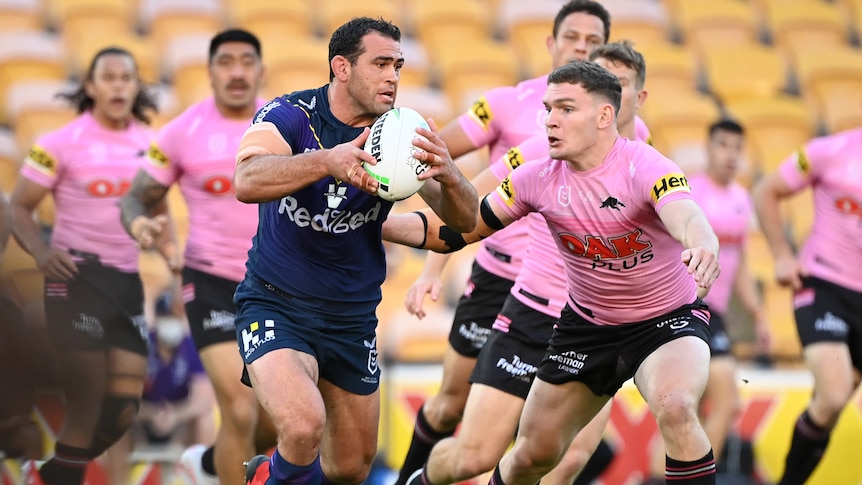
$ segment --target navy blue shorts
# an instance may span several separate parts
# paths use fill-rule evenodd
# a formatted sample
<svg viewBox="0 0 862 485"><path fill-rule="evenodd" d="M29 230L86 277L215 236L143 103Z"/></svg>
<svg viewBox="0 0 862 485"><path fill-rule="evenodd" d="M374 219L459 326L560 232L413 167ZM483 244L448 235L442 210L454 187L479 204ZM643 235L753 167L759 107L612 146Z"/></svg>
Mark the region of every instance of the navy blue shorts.
<svg viewBox="0 0 862 485"><path fill-rule="evenodd" d="M252 276L247 276L237 287L234 298L237 311L235 322L237 339L240 353L247 366L269 351L280 349L293 349L313 356L317 360L320 377L349 392L361 395L370 395L378 389L380 372L376 339L377 316L373 310L366 313L355 314L355 305L295 297Z"/></svg>

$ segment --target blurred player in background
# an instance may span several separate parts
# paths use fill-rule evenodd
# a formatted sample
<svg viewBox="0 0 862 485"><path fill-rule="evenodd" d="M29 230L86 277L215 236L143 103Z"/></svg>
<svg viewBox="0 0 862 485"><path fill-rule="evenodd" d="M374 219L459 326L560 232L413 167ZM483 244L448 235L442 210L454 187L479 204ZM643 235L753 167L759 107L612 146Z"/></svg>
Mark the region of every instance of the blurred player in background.
<svg viewBox="0 0 862 485"><path fill-rule="evenodd" d="M459 301L454 315L447 348L443 361L443 378L438 392L427 399L418 412L410 445L395 485L404 485L412 474L423 466L436 443L452 435L463 416L470 388L470 377L482 348L518 274L527 240L527 225L524 221L516 223L483 242L475 258L465 292ZM440 134L453 157L457 158L485 146L489 147L489 161L496 162L509 150L533 136L544 134L544 109L540 100L547 87L547 74L512 86L493 89L477 100L469 111L443 129ZM610 33L610 15L600 3L587 0L572 0L563 5L557 14L546 42L553 69L570 61L587 59L592 50L608 41ZM448 259L447 255L429 254L421 275L409 290L406 299L407 310L421 319L425 316L423 301L427 293L436 302L443 288L441 274ZM609 448L604 448L605 456L613 454Z"/></svg>
<svg viewBox="0 0 862 485"><path fill-rule="evenodd" d="M535 213L527 216L529 239L518 276L492 328L491 335L481 350L470 380L471 386L458 436L445 439L435 445L425 466L412 475L411 484L421 485L453 483L471 478L493 469L502 456L515 434L521 412L532 382L547 348L554 327L568 298L564 264L543 216ZM636 139L635 114L648 95L644 89L646 66L642 56L626 41L599 46L590 56L596 63L611 69L620 81L622 91L618 122L620 135L630 139ZM610 402L594 420L575 438L561 464L541 480L546 484L569 484L590 483L608 464L609 460L584 475L577 476L598 444L610 414ZM538 135L513 148L474 181L479 192L489 192L525 161L548 158L548 135ZM619 203L607 199L609 207Z"/></svg>
<svg viewBox="0 0 862 485"><path fill-rule="evenodd" d="M65 418L57 439L54 456L37 471L47 485L81 485L87 463L101 454L127 431L139 407L147 368L147 337L143 312L143 288L138 272L138 248L120 223L119 199L145 161L143 156L154 133L147 127L148 111L156 107L140 82L134 57L121 48L105 48L96 54L79 89L64 96L75 106L80 116L65 126L38 139L24 163L12 199L15 237L45 275L45 303L48 331L58 352L65 403ZM56 220L50 245L45 243L32 215L36 207L51 192L56 203ZM166 230L153 244L176 270L183 262L172 233ZM155 210L166 211L165 205Z"/></svg>
<svg viewBox="0 0 862 485"><path fill-rule="evenodd" d="M185 250L185 266L182 273L185 308L195 345L215 389L221 420L214 446L195 445L186 451L181 460L181 470L194 477L194 484L242 484L244 473L243 460L254 454L255 431L259 416L259 406L252 390L238 380L243 365L236 348L234 292L245 271L245 260L257 227L257 207L239 202L234 195L233 180L236 153L243 134L250 124L254 114L264 103L257 95L264 76L260 41L246 30L232 29L217 33L210 42L208 69L213 95L190 107L161 129L147 156L150 163L138 173L129 192L122 200L124 224L144 248L149 244L149 233L140 229L147 226L159 231L158 221L150 217L153 208L165 203L169 187L178 183L189 211L189 234Z"/></svg>
<svg viewBox="0 0 862 485"><path fill-rule="evenodd" d="M360 165L377 161L363 149L372 122L395 105L403 57L400 45L401 29L386 20L363 17L350 20L332 34L329 45L330 83L319 88L295 92L269 102L256 114L239 147L235 179L237 199L259 205L259 228L248 258L246 275L236 291L236 335L254 392L278 429L279 443L271 458L260 455L250 461L247 478L251 484L296 485L325 483L358 484L366 479L377 451L380 402L375 318L386 268L380 228L394 204L375 196L379 185ZM430 166L420 177L426 180L419 193L441 218L460 228L475 228L478 199L475 189L456 168L431 119L431 130L418 129L416 158Z"/></svg>
<svg viewBox="0 0 862 485"><path fill-rule="evenodd" d="M736 382L736 362L732 354L732 343L726 331L725 320L731 298L735 294L754 324L758 351L764 354L768 353L770 338L769 330L759 297L759 291L745 259L746 244L753 220L753 208L748 191L734 180L741 169L745 138L744 128L734 120L723 119L711 124L708 131L707 164L704 172L687 178L693 195L705 213L720 241L722 274L704 299L710 307L710 346L711 354L708 383L702 401L710 405L703 420L703 426L712 444L717 463L721 458L727 436L739 410L739 394ZM651 465L652 483L664 483L662 454L654 451Z"/></svg>
<svg viewBox="0 0 862 485"><path fill-rule="evenodd" d="M792 288L796 323L806 363L814 378L814 388L811 401L796 423L786 461L786 468L778 485L804 484L815 470L825 451L840 414L853 395L858 384L858 373L862 368L862 285L858 274L862 264L862 166L859 156L862 151L862 127L812 140L782 163L778 170L762 179L755 188L754 198L757 215L775 260L775 276L778 284ZM797 256L786 238L778 202L810 186L814 195L814 223L807 240Z"/></svg>

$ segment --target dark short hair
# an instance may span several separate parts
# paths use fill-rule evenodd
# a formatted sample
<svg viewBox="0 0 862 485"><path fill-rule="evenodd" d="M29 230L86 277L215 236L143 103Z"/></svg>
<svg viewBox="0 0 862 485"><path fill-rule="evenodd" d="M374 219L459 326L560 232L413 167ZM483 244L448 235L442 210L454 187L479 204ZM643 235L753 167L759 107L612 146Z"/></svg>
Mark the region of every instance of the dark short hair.
<svg viewBox="0 0 862 485"><path fill-rule="evenodd" d="M396 25L381 18L374 19L369 17L358 17L351 20L337 28L332 35L329 43L330 81L334 80L334 73L331 67L331 62L333 58L340 55L346 58L354 66L358 59L365 51L365 47L362 41L363 37L372 32L377 32L383 36L401 42L401 31Z"/></svg>
<svg viewBox="0 0 862 485"><path fill-rule="evenodd" d="M258 57L262 57L261 45L259 39L252 33L242 29L229 29L219 33L212 38L209 47L209 60L212 61L218 49L222 44L230 42L239 42L251 45L254 49Z"/></svg>
<svg viewBox="0 0 862 485"><path fill-rule="evenodd" d="M621 101L621 86L617 77L609 71L595 63L588 61L573 61L551 71L548 77L548 84L561 84L566 83L580 85L590 94L603 97L614 107L615 116L619 112Z"/></svg>
<svg viewBox="0 0 862 485"><path fill-rule="evenodd" d="M555 39L558 34L560 26L566 17L574 13L583 13L597 17L601 20L604 28L604 42L608 42L610 35L611 21L609 12L603 5L595 1L589 0L571 0L560 9L555 18L552 32Z"/></svg>
<svg viewBox="0 0 862 485"><path fill-rule="evenodd" d="M616 64L620 63L628 68L633 70L636 74L638 89L642 89L645 83L646 75L646 66L644 58L642 54L633 48L633 45L627 40L623 40L599 46L590 53L589 60L592 61L602 58L612 62Z"/></svg>
<svg viewBox="0 0 862 485"><path fill-rule="evenodd" d="M745 132L744 127L736 121L728 118L723 118L711 124L708 131L710 139L714 137L717 132L721 131L728 132L744 136Z"/></svg>
<svg viewBox="0 0 862 485"><path fill-rule="evenodd" d="M95 100L86 93L85 83L94 80L94 73L98 60L108 55L116 55L125 56L131 59L135 68L136 77L138 69L137 63L133 55L126 49L112 46L104 48L97 52L92 59L85 76L78 88L70 92L59 93L57 97L64 99L73 106L78 114L93 110ZM133 117L144 123L149 123L150 119L146 111L151 110L157 113L157 105L154 97L137 76L140 87L139 91L133 103L132 112Z"/></svg>

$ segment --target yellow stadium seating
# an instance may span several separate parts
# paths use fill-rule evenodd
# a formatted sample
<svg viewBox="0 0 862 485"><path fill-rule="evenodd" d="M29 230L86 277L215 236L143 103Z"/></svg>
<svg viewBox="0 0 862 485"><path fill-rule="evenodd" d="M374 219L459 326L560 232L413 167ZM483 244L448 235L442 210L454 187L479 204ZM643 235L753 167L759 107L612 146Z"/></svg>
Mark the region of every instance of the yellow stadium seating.
<svg viewBox="0 0 862 485"><path fill-rule="evenodd" d="M176 37L194 34L206 34L210 36L223 29L222 9L218 0L186 0L182 2L177 2L173 0L142 0L140 12L140 19L144 29L156 44L157 52L163 55L171 55L168 49L172 41Z"/></svg>
<svg viewBox="0 0 862 485"><path fill-rule="evenodd" d="M809 0L785 0L778 4L772 4L767 13L767 25L772 35L775 44L790 55L797 50L814 47L821 49L828 49L834 46L846 46L848 42L849 27L848 22L838 7L833 4Z"/></svg>
<svg viewBox="0 0 862 485"><path fill-rule="evenodd" d="M818 49L813 48L797 52L794 61L796 74L802 89L802 93L811 108L820 115L829 131L835 132L862 125L862 110L859 105L862 101L862 53L855 49L847 48Z"/></svg>
<svg viewBox="0 0 862 485"><path fill-rule="evenodd" d="M227 0L226 4L232 24L250 31L256 35L262 41L264 57L268 54L268 48L277 49L279 45L289 39L313 35L314 29L314 16L312 3L303 0Z"/></svg>
<svg viewBox="0 0 862 485"><path fill-rule="evenodd" d="M781 57L773 48L757 44L738 44L713 45L702 52L702 65L707 75L709 90L723 102L728 103L741 99L773 97L782 93L787 85L787 69Z"/></svg>
<svg viewBox="0 0 862 485"><path fill-rule="evenodd" d="M44 23L44 10L41 0L20 0L9 2L0 2L0 32L15 30L31 30L35 31L43 29Z"/></svg>
<svg viewBox="0 0 862 485"><path fill-rule="evenodd" d="M423 44L416 39L404 36L401 41L401 48L405 62L400 72L400 86L415 86L417 87L429 85L431 79L428 55Z"/></svg>
<svg viewBox="0 0 862 485"><path fill-rule="evenodd" d="M266 78L266 83L264 89L265 97L270 98L298 90L314 88L326 84L329 80L328 43L314 38L306 38L292 43L293 49L281 49L268 55Z"/></svg>
<svg viewBox="0 0 862 485"><path fill-rule="evenodd" d="M644 56L647 71L646 82L646 88L650 93L651 98L656 100L671 99L677 92L689 92L697 88L698 82L698 73L695 58L689 50L685 47L667 42L639 42L634 44L634 48Z"/></svg>
<svg viewBox="0 0 862 485"><path fill-rule="evenodd" d="M737 43L749 44L756 41L758 37L758 26L752 11L746 2L739 0L676 0L674 8L670 9L670 13L678 31L686 43L700 52L706 51L718 45L725 45Z"/></svg>
<svg viewBox="0 0 862 485"><path fill-rule="evenodd" d="M82 36L73 46L65 42L66 48L69 52L70 71L77 76L84 77L93 58L98 51L109 46L114 46L123 48L130 52L135 59L138 69L140 78L146 83L155 83L160 81L160 57L156 51L154 43L131 32L124 31L120 32L93 30L90 34Z"/></svg>
<svg viewBox="0 0 862 485"><path fill-rule="evenodd" d="M638 0L606 0L601 3L610 11L612 21L611 36L610 41L627 39L635 43L651 42L649 43L665 42L670 39L670 23L669 16L661 4L657 2Z"/></svg>
<svg viewBox="0 0 862 485"><path fill-rule="evenodd" d="M439 47L437 56L432 58L432 65L440 79L443 87L456 109L460 111L472 102L478 93L494 87L515 84L518 80L518 66L511 49L506 45L488 41L474 41L466 43L453 39L448 45Z"/></svg>
<svg viewBox="0 0 862 485"><path fill-rule="evenodd" d="M720 113L714 101L709 97L693 91L688 93L680 92L671 100L654 99L645 103L639 111L651 130L655 147L663 153L671 154L679 147L690 144L703 145L706 139L708 126L719 118Z"/></svg>
<svg viewBox="0 0 862 485"><path fill-rule="evenodd" d="M755 161L764 173L772 172L791 152L806 143L815 133L814 121L807 108L800 99L788 97L753 99L727 104L725 107L730 116L737 120L745 127L747 143Z"/></svg>
<svg viewBox="0 0 862 485"><path fill-rule="evenodd" d="M505 36L517 55L520 63L523 77L535 77L549 73L552 67L551 59L547 46L547 40L552 35L555 16L559 8L559 3L548 1L534 1L526 2L519 0L507 0L500 7L499 19L500 27Z"/></svg>
<svg viewBox="0 0 862 485"><path fill-rule="evenodd" d="M16 142L19 147L28 148L35 140L40 135L59 128L73 119L76 115L74 109L56 97L57 93L74 91L78 86L65 81L55 80L32 80L28 81L20 81L10 86L6 93L7 101L8 115L15 129Z"/></svg>
<svg viewBox="0 0 862 485"><path fill-rule="evenodd" d="M444 92L440 90L424 86L420 87L414 86L399 86L396 105L408 107L413 109L420 113L424 118L433 118L436 125L439 129L452 120L455 114L452 108L452 104Z"/></svg>
<svg viewBox="0 0 862 485"><path fill-rule="evenodd" d="M163 71L166 77L172 80L178 104L182 109L210 95L211 91L208 69L208 46L213 34L209 32L200 32L173 37L166 50L166 54L164 58Z"/></svg>
<svg viewBox="0 0 862 485"><path fill-rule="evenodd" d="M364 0L360 2L346 2L342 0L325 0L317 4L318 23L324 38L329 39L332 33L340 26L355 17L365 16L375 18L381 17L398 25L400 20L400 10L397 0Z"/></svg>
<svg viewBox="0 0 862 485"><path fill-rule="evenodd" d="M54 0L50 13L53 22L61 33L64 44L68 53L69 68L76 74L81 74L90 60L91 55L101 48L113 45L116 39L130 36L134 31L136 15L132 3L122 0Z"/></svg>
<svg viewBox="0 0 862 485"><path fill-rule="evenodd" d="M432 1L419 0L410 3L407 12L407 24L415 35L421 40L432 57L436 56L439 44L450 44L456 41L465 46L470 43L490 39L491 28L493 23L480 3L475 0L438 0Z"/></svg>
<svg viewBox="0 0 862 485"><path fill-rule="evenodd" d="M9 31L0 33L0 123L10 123L7 117L6 94L10 86L20 81L26 81L42 79L57 80L67 79L67 75L62 44L56 36L39 32L25 31Z"/></svg>

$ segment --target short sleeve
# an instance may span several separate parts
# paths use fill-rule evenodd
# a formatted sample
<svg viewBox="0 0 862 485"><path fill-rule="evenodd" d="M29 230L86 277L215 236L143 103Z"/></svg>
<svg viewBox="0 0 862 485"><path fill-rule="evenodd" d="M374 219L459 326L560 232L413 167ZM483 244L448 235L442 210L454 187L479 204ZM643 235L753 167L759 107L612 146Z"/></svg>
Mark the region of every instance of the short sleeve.
<svg viewBox="0 0 862 485"><path fill-rule="evenodd" d="M301 138L303 130L309 125L310 119L309 115L306 111L299 107L291 104L283 98L276 98L265 105L257 112L253 119L253 124L265 122L271 123L276 127L283 138L294 151L301 146Z"/></svg>
<svg viewBox="0 0 862 485"><path fill-rule="evenodd" d="M44 187L51 189L57 184L62 170L59 159L60 147L59 141L53 133L40 138L30 149L21 169L21 175L34 182Z"/></svg>
<svg viewBox="0 0 862 485"><path fill-rule="evenodd" d="M504 103L512 98L511 92L514 87L501 87L489 91L474 102L468 111L459 116L458 121L460 127L475 146L480 147L489 145L500 137L502 131L501 126L504 122L501 115L504 108Z"/></svg>

